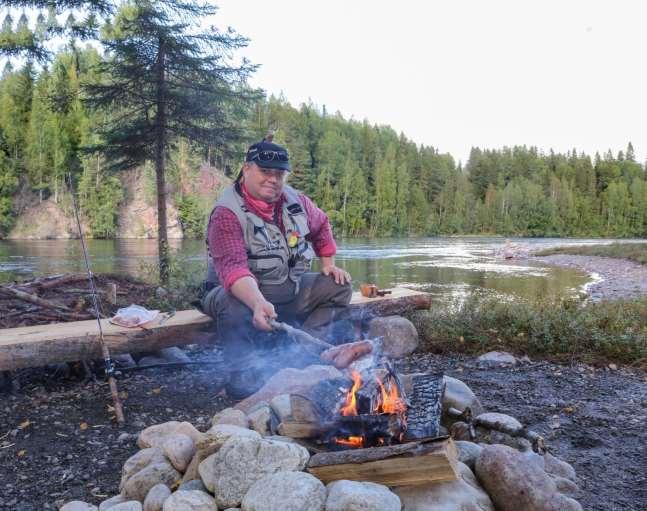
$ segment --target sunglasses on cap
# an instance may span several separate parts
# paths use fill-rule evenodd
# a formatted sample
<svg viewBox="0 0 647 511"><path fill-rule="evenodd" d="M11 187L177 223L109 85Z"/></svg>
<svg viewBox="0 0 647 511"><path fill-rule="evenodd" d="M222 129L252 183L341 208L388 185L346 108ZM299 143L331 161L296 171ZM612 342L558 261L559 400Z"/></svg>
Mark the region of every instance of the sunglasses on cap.
<svg viewBox="0 0 647 511"><path fill-rule="evenodd" d="M287 151L262 150L260 151L255 148L248 151L247 161L252 161L256 160L260 162L269 162L275 160L283 162L289 162L289 157Z"/></svg>

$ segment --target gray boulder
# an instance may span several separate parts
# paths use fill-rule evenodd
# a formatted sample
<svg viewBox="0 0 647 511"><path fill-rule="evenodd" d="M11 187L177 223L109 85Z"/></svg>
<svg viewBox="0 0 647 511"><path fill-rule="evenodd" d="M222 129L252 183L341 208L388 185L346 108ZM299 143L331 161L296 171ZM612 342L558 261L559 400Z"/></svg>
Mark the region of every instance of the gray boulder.
<svg viewBox="0 0 647 511"><path fill-rule="evenodd" d="M277 396L276 396L271 400L270 405L273 411L281 422L287 418L291 417L292 412L290 398L290 394L282 394Z"/></svg>
<svg viewBox="0 0 647 511"><path fill-rule="evenodd" d="M543 456L545 463L545 468L546 472L553 476L565 478L573 482L577 482L576 473L573 467L565 461L561 460L549 453L547 453Z"/></svg>
<svg viewBox="0 0 647 511"><path fill-rule="evenodd" d="M212 496L205 492L197 490L181 491L179 490L175 492L164 502L163 511L217 511L217 507L214 499Z"/></svg>
<svg viewBox="0 0 647 511"><path fill-rule="evenodd" d="M98 508L96 506L80 501L72 501L67 503L61 507L59 511L98 511Z"/></svg>
<svg viewBox="0 0 647 511"><path fill-rule="evenodd" d="M393 492L398 495L406 511L494 511L494 507L488 495L478 483L474 475L467 465L459 462L458 467L460 478L454 481L395 488Z"/></svg>
<svg viewBox="0 0 647 511"><path fill-rule="evenodd" d="M345 480L338 480L327 485L326 511L400 511L402 507L400 498L387 487L379 484L368 482L360 482Z"/></svg>
<svg viewBox="0 0 647 511"><path fill-rule="evenodd" d="M188 436L182 433L174 433L167 436L162 445L162 450L175 469L181 472L185 471L196 451L196 447L194 441Z"/></svg>
<svg viewBox="0 0 647 511"><path fill-rule="evenodd" d="M166 485L162 484L157 484L151 488L148 492L144 501L144 506L143 511L162 511L164 502L170 497L171 491Z"/></svg>
<svg viewBox="0 0 647 511"><path fill-rule="evenodd" d="M234 507L238 506L251 486L264 477L280 471L298 471L304 469L309 459L309 454L307 450L298 444L258 438L240 437L231 437L216 453L211 455L199 464L199 473L201 478L208 490L214 494L219 508Z"/></svg>
<svg viewBox="0 0 647 511"><path fill-rule="evenodd" d="M245 413L240 410L237 410L233 408L226 408L218 413L213 417L211 422L213 426L220 424L226 424L233 425L244 428L249 428L249 422L248 418Z"/></svg>
<svg viewBox="0 0 647 511"><path fill-rule="evenodd" d="M136 500L143 502L151 488L158 484L163 484L169 487L173 487L181 478L181 474L166 460L163 462L153 463L136 473L127 480L123 488L122 493L126 498Z"/></svg>
<svg viewBox="0 0 647 511"><path fill-rule="evenodd" d="M155 354L162 358L167 362L174 363L183 363L191 361L190 357L179 347L167 347L169 348L164 348Z"/></svg>
<svg viewBox="0 0 647 511"><path fill-rule="evenodd" d="M122 468L122 475L119 489L122 490L127 480L135 474L143 469L147 466L154 463L162 463L167 461L161 449L157 448L146 448L141 450L127 460Z"/></svg>
<svg viewBox="0 0 647 511"><path fill-rule="evenodd" d="M492 351L481 355L476 359L477 363L485 365L516 365L518 361L513 355L507 352L501 351Z"/></svg>
<svg viewBox="0 0 647 511"><path fill-rule="evenodd" d="M106 511L112 507L118 504L126 502L126 499L121 495L117 495L104 501L99 504L99 511Z"/></svg>
<svg viewBox="0 0 647 511"><path fill-rule="evenodd" d="M187 435L197 444L203 438L203 434L198 431L193 425L187 422L170 421L165 423L154 425L147 428L140 432L138 437L137 444L140 448L157 447L162 447L167 437L172 434L179 433Z"/></svg>
<svg viewBox="0 0 647 511"><path fill-rule="evenodd" d="M252 411L250 411L248 415L250 423L252 429L257 432L262 436L267 436L272 434L270 425L271 419L271 410L269 405L264 405L256 408Z"/></svg>
<svg viewBox="0 0 647 511"><path fill-rule="evenodd" d="M370 321L368 334L369 338L381 338L383 353L393 358L402 358L409 355L415 351L419 344L419 338L418 333L414 325L407 319L400 316L387 316L385 317L376 317Z"/></svg>
<svg viewBox="0 0 647 511"><path fill-rule="evenodd" d="M213 441L220 441L223 443L232 437L244 437L261 439L261 437L258 432L251 430L246 427L242 427L228 424L216 424L209 429L205 434Z"/></svg>
<svg viewBox="0 0 647 511"><path fill-rule="evenodd" d="M176 489L181 490L187 490L185 491L194 490L198 490L206 492L208 491L203 482L199 479L194 479L183 483Z"/></svg>
<svg viewBox="0 0 647 511"><path fill-rule="evenodd" d="M521 509L525 511L581 511L582 507L577 501L561 493L554 481L537 463L528 463L527 457L512 448L502 445L489 445L484 447L475 464L476 475L499 511L517 511Z"/></svg>
<svg viewBox="0 0 647 511"><path fill-rule="evenodd" d="M458 457L459 461L463 463L473 470L476 459L482 450L484 448L480 445L469 441L454 441L458 451Z"/></svg>
<svg viewBox="0 0 647 511"><path fill-rule="evenodd" d="M113 511L142 511L142 505L139 501L135 501L131 500L132 501L128 501L121 503L117 504L109 509Z"/></svg>
<svg viewBox="0 0 647 511"><path fill-rule="evenodd" d="M442 399L443 417L443 421L451 424L452 420L446 417L446 412L450 407L462 412L468 407L471 409L473 416L481 415L484 411L482 405L472 390L462 381L452 377L444 375L445 390Z"/></svg>
<svg viewBox="0 0 647 511"><path fill-rule="evenodd" d="M308 473L292 471L288 472L278 472L264 477L254 483L249 489L242 500L241 511L324 511L326 500L326 490L322 482Z"/></svg>

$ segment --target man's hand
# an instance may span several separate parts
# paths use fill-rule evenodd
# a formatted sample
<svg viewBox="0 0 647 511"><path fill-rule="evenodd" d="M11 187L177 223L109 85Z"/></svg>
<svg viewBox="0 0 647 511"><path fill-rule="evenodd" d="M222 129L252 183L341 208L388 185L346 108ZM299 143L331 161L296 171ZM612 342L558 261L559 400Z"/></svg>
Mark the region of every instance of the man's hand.
<svg viewBox="0 0 647 511"><path fill-rule="evenodd" d="M321 273L325 275L330 276L335 279L336 284L343 285L352 281L350 274L346 271L338 267L333 264L322 266Z"/></svg>
<svg viewBox="0 0 647 511"><path fill-rule="evenodd" d="M252 322L254 327L259 330L266 331L272 331L272 328L269 323L269 319L276 319L277 317L273 304L264 299L257 301L252 310L253 312L253 317Z"/></svg>

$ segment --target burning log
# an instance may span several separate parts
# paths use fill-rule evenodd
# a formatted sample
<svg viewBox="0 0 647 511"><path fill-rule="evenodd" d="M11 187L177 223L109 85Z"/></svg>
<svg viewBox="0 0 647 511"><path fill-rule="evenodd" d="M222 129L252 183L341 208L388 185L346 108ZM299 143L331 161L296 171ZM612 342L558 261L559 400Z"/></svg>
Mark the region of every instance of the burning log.
<svg viewBox="0 0 647 511"><path fill-rule="evenodd" d="M336 429L339 423L300 422L301 421L284 420L277 428L279 435L297 439L305 439L324 438L330 431Z"/></svg>
<svg viewBox="0 0 647 511"><path fill-rule="evenodd" d="M392 486L400 486L456 480L458 476L457 465L457 451L451 439L426 440L397 445L316 454L311 457L306 470L326 484L333 481L344 479L358 481L367 481Z"/></svg>
<svg viewBox="0 0 647 511"><path fill-rule="evenodd" d="M328 420L335 414L341 398L342 393L341 389L348 388L350 381L346 378L334 378L336 379L323 380L311 387L301 392L290 395L290 400L292 417L295 421L302 422L323 422Z"/></svg>
<svg viewBox="0 0 647 511"><path fill-rule="evenodd" d="M442 374L438 375L426 373L411 375L411 390L408 394L410 402L407 412L407 429L404 436L405 440L413 440L426 437L435 437L439 435L440 425L440 421L442 413L442 397L444 390L444 380Z"/></svg>

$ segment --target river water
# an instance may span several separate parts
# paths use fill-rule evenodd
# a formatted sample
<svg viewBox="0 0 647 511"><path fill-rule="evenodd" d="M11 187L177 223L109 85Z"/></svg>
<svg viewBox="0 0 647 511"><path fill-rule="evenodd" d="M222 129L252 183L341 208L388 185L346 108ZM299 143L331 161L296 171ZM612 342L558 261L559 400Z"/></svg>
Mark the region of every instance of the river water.
<svg viewBox="0 0 647 511"><path fill-rule="evenodd" d="M521 257L506 261L501 254L505 239L498 237L436 237L405 239L348 239L339 241L337 263L350 271L356 288L361 281L375 283L381 287L403 286L428 291L443 301L460 302L476 290L503 296L535 298L577 294L593 277L568 269L549 267L531 258ZM79 240L13 240L0 242L0 283L30 278L34 276L85 271ZM95 273L106 272L124 273L144 278L155 273L157 247L156 240L122 239L118 240L87 240L92 268ZM171 240L172 247L184 272L200 275L205 267L204 242L197 240ZM608 243L615 240L583 239L539 239L520 238L511 240L520 256L529 252L553 246Z"/></svg>

